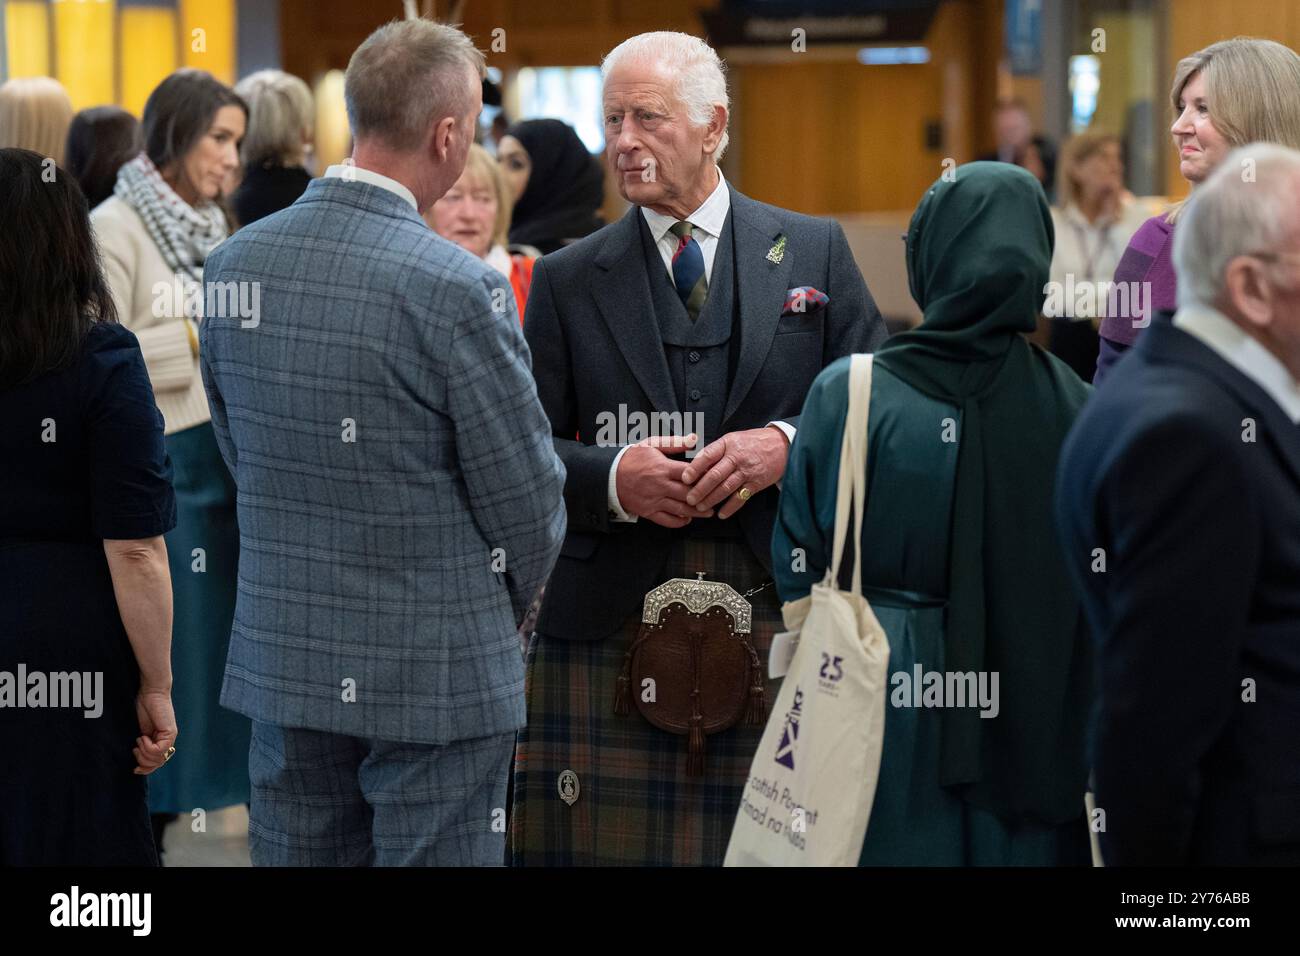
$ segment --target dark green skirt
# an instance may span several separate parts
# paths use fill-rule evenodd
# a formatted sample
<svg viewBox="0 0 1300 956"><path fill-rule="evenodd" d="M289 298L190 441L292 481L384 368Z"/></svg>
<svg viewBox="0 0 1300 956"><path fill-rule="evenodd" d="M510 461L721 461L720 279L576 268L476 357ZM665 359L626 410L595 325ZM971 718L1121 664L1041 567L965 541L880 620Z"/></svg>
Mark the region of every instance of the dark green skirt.
<svg viewBox="0 0 1300 956"><path fill-rule="evenodd" d="M190 814L194 809L214 810L249 801L248 759L251 724L248 718L218 706L235 606L239 540L235 509L235 487L218 449L210 422L166 436L166 449L173 465L178 524L166 537L174 603L172 656L174 705L179 731L176 756L149 777L150 812Z"/></svg>
<svg viewBox="0 0 1300 956"><path fill-rule="evenodd" d="M1083 792L1079 793L1078 818L1058 826L1010 822L971 804L940 784L941 709L892 706L893 683L889 683L879 778L859 866L1063 866L1091 864ZM926 671L945 672L944 635L945 607L940 603L909 600L900 592L893 592L897 600L891 604L886 592L867 592L868 599L888 637L890 648L889 674L911 675L917 663Z"/></svg>

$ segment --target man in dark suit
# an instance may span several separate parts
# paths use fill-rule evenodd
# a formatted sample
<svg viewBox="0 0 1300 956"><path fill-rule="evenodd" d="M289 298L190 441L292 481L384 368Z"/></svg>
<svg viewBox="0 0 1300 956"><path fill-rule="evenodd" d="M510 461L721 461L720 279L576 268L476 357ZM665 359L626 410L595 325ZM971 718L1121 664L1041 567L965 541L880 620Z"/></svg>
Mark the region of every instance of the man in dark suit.
<svg viewBox="0 0 1300 956"><path fill-rule="evenodd" d="M1107 864L1300 864L1300 417L1300 152L1255 144L1232 153L1196 193L1178 223L1174 251L1180 309L1170 322L1154 323L1082 414L1062 453L1056 512L1098 650L1099 702L1094 730L1097 827Z"/></svg>
<svg viewBox="0 0 1300 956"><path fill-rule="evenodd" d="M513 832L514 859L520 864L720 864L763 720L710 735L702 776L688 774L686 741L650 725L636 706L627 715L614 714L615 685L638 629L646 592L670 578L703 574L745 593L770 581L769 552L780 478L807 389L819 371L839 356L872 350L886 334L839 225L747 199L725 182L716 164L727 141L728 98L720 61L706 43L683 34L657 33L630 38L603 62L606 154L620 192L633 205L621 220L537 262L524 325L539 391L566 474L568 532L529 649L529 719L519 742ZM753 645L765 669L767 648L781 616L771 587L753 594Z"/></svg>

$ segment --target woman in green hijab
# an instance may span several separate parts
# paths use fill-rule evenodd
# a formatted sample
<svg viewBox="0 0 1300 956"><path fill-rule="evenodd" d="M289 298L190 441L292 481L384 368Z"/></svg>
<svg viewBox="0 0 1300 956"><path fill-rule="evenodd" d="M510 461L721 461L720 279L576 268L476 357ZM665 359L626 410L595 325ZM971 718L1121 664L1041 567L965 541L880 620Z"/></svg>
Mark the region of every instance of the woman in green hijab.
<svg viewBox="0 0 1300 956"><path fill-rule="evenodd" d="M928 189L909 224L906 255L910 289L925 318L919 327L891 338L876 354L868 429L868 501L860 539L864 592L888 635L891 656L880 779L860 859L863 865L1047 865L1088 863L1084 731L1089 701L1090 668L1082 617L1059 550L1052 514L1052 488L1060 447L1090 389L1065 364L1027 341L1042 306L1054 239L1048 204L1035 177L1010 164L978 162L963 166ZM827 367L810 389L787 465L773 542L774 579L784 602L801 598L826 574L832 537L840 447L847 413L849 362L845 358Z"/></svg>

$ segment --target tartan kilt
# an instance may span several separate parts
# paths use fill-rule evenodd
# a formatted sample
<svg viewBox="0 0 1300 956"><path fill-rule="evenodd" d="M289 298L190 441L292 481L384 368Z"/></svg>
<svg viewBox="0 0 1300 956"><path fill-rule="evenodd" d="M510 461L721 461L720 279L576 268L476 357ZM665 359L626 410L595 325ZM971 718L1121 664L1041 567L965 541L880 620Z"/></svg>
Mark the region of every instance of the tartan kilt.
<svg viewBox="0 0 1300 956"><path fill-rule="evenodd" d="M634 705L625 717L613 713L616 684L627 648L638 635L641 607L612 636L600 641L578 642L533 634L526 655L527 726L519 732L515 763L510 859L515 866L576 866L609 865L658 866L721 865L764 724L748 725L743 719L729 730L706 736L703 776L687 776L687 737L662 731L649 724ZM693 578L703 570L708 580L724 581L741 594L771 579L743 541L681 538L674 544L662 578ZM750 597L753 608L750 639L766 672L770 644L782 621L774 586ZM579 793L571 807L560 798L558 777L566 769L577 774ZM781 681L765 680L768 715Z"/></svg>

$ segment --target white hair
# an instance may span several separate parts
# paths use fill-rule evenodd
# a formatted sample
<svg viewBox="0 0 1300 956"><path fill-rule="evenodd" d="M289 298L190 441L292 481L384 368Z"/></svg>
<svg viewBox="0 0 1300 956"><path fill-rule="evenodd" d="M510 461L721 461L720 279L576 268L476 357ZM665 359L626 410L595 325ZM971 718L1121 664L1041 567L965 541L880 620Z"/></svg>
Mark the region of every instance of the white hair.
<svg viewBox="0 0 1300 956"><path fill-rule="evenodd" d="M1294 211L1300 198L1300 151L1274 144L1254 143L1233 150L1204 182L1195 189L1175 229L1173 256L1180 305L1190 304L1213 305L1224 290L1225 269L1232 258L1252 254L1270 254L1289 239L1297 228Z"/></svg>
<svg viewBox="0 0 1300 956"><path fill-rule="evenodd" d="M235 93L244 99L249 111L247 127L240 149L242 163L247 167L270 161L288 166L301 163L305 140L313 137L315 121L313 96L306 83L296 76L274 69L265 69L249 74L234 87Z"/></svg>
<svg viewBox="0 0 1300 956"><path fill-rule="evenodd" d="M724 63L714 50L698 37L679 32L659 31L636 35L622 42L606 55L601 64L602 79L606 80L611 72L620 65L630 63L651 64L659 67L676 79L675 92L686 107L690 122L698 127L708 125L713 118L715 106L720 105L730 113ZM720 160L729 142L729 136L724 126L720 141L713 155L715 161Z"/></svg>

